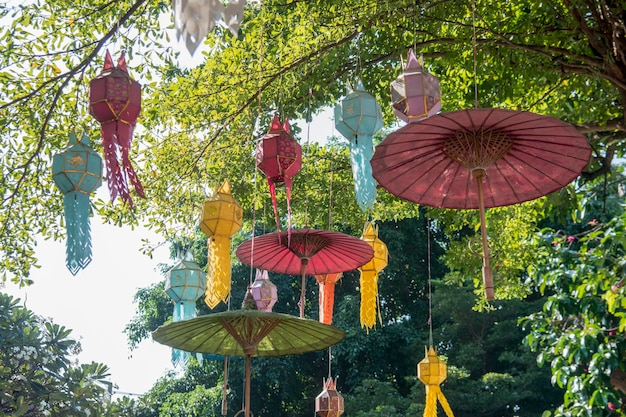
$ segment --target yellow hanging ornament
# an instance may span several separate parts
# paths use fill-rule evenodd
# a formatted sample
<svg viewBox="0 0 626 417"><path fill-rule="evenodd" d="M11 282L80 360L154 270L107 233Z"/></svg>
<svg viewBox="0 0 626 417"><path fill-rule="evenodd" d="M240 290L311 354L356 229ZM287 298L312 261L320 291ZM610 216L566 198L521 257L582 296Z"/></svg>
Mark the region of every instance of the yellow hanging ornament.
<svg viewBox="0 0 626 417"><path fill-rule="evenodd" d="M374 223L368 223L362 236L361 239L368 243L374 249L374 257L367 263L359 268L361 272L360 281L361 302L360 309L360 321L362 327L367 327L367 331L374 326L376 322L378 299L378 273L384 269L388 263L388 251L384 242L378 238L378 229L374 227ZM382 325L382 319L379 312L379 320Z"/></svg>
<svg viewBox="0 0 626 417"><path fill-rule="evenodd" d="M453 413L447 400L441 391L440 384L447 378L447 371L445 363L440 360L432 346L429 348L425 348L425 359L418 363L417 368L418 378L426 385L426 400L425 404L424 417L437 417L437 399L438 399L447 416L454 417Z"/></svg>
<svg viewBox="0 0 626 417"><path fill-rule="evenodd" d="M209 237L208 245L207 282L205 296L205 302L210 308L214 308L222 301L226 302L231 290L231 270L230 237L242 227L242 209L232 195L229 181L225 180L219 189L204 202L199 228Z"/></svg>

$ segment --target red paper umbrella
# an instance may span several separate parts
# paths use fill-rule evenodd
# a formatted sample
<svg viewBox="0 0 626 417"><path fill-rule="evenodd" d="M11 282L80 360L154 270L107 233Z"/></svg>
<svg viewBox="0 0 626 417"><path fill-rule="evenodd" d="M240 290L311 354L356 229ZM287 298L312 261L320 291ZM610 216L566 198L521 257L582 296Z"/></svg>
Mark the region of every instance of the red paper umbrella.
<svg viewBox="0 0 626 417"><path fill-rule="evenodd" d="M90 113L101 125L101 134L106 163L107 181L113 201L119 194L124 201L132 207L132 200L129 192L128 181L132 184L138 195L145 198L142 186L130 162L129 153L134 128L141 109L141 85L129 76L123 53L120 57L117 66L114 66L111 56L107 50L103 70L95 79L90 81Z"/></svg>
<svg viewBox="0 0 626 417"><path fill-rule="evenodd" d="M302 286L300 302L300 317L304 317L305 278L307 274L316 275L335 273L353 270L369 262L374 255L372 247L361 239L338 232L309 229L291 229L291 238L287 239L287 232L276 232L255 237L244 242L237 248L236 254L240 261L249 266L277 273L302 276Z"/></svg>
<svg viewBox="0 0 626 417"><path fill-rule="evenodd" d="M289 133L290 128L287 118L282 125L277 115L274 115L269 132L263 138L259 143L256 149L256 165L266 176L270 191L275 215L277 230L280 231L280 227L276 199L276 184L284 183L286 191L286 196L289 220L291 216L290 200L291 196L292 177L301 169L302 161L302 152L301 147L295 139Z"/></svg>
<svg viewBox="0 0 626 417"><path fill-rule="evenodd" d="M529 112L495 109L470 109L435 115L415 123L408 124L387 136L377 147L371 162L374 176L380 185L396 196L416 203L435 207L480 210L484 261L483 276L487 299L493 299L493 287L489 263L484 214L485 208L510 205L538 198L560 189L575 179L588 164L591 152L587 139L572 126L555 118Z"/></svg>

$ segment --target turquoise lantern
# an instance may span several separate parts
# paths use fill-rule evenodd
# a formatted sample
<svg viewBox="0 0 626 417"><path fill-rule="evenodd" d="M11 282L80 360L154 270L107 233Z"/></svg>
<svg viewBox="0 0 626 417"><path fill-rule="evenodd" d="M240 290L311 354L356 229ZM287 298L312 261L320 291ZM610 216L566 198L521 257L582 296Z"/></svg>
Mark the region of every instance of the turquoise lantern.
<svg viewBox="0 0 626 417"><path fill-rule="evenodd" d="M175 304L172 317L172 321L176 322L178 321L196 317L196 301L205 292L206 286L206 279L205 274L197 263L193 260L193 256L188 252L184 259L181 260L166 273L165 291ZM172 362L175 366L179 363L185 364L189 357L189 353L176 349L172 349ZM201 359L201 355L198 355L198 359Z"/></svg>
<svg viewBox="0 0 626 417"><path fill-rule="evenodd" d="M357 87L353 91L349 84L349 91L345 98L335 107L334 112L336 129L349 140L350 156L355 186L356 199L361 209L365 212L372 207L376 198L376 183L373 177L370 162L373 155L373 135L382 128L383 123L382 116L382 110L374 97L365 91L362 82L358 80Z"/></svg>
<svg viewBox="0 0 626 417"><path fill-rule="evenodd" d="M67 234L66 245L66 265L72 275L76 275L80 269L84 269L92 260L90 225L90 194L96 190L101 184L103 163L101 157L91 148L88 136L84 134L81 139L77 140L76 134L72 131L68 146L52 158L52 176L56 185L64 195L64 214Z"/></svg>

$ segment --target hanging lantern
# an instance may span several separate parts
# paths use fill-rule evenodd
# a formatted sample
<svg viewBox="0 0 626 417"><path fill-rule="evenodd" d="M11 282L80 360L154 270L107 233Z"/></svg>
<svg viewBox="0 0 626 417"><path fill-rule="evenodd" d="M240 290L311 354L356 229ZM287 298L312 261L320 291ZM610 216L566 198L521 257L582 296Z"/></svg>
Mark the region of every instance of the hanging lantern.
<svg viewBox="0 0 626 417"><path fill-rule="evenodd" d="M336 381L329 377L328 379L324 378L324 390L316 397L315 404L315 412L321 417L339 417L344 411L344 400L340 393L335 389Z"/></svg>
<svg viewBox="0 0 626 417"><path fill-rule="evenodd" d="M418 363L417 370L418 378L426 385L426 397L424 417L437 417L437 399L448 417L454 417L453 413L448 402L440 388L440 384L446 379L447 375L446 365L440 360L432 346L429 348L425 349L425 359Z"/></svg>
<svg viewBox="0 0 626 417"><path fill-rule="evenodd" d="M268 275L268 271L257 269L255 280L252 284L250 289L258 310L267 312L271 312L273 307L277 300L277 286L271 282Z"/></svg>
<svg viewBox="0 0 626 417"><path fill-rule="evenodd" d="M342 277L343 273L333 273L318 275L314 275L319 285L319 321L326 324L332 324L334 301L335 285Z"/></svg>
<svg viewBox="0 0 626 417"><path fill-rule="evenodd" d="M383 122L381 109L373 96L366 92L360 79L356 89L352 90L349 84L349 92L343 100L334 108L335 123L336 129L349 140L350 156L357 202L363 211L371 208L376 198L376 183L373 177L370 162L373 155L373 135L382 128Z"/></svg>
<svg viewBox="0 0 626 417"><path fill-rule="evenodd" d="M219 1L215 0L211 1L201 0L173 0L174 21L176 32L177 40L183 39L190 54L193 55L198 46L202 43L207 34L212 31L217 21L222 19L233 35L237 36L240 24L243 18L243 13L246 2L245 0L229 0L228 5L226 7Z"/></svg>
<svg viewBox="0 0 626 417"><path fill-rule="evenodd" d="M67 234L66 243L66 265L72 275L76 275L79 270L84 268L91 262L92 258L89 213L90 215L90 194L96 190L101 184L103 162L100 156L91 148L88 136L85 133L79 142L74 132L71 132L68 146L59 153L53 156L52 167L52 174L54 182L64 195L64 214Z"/></svg>
<svg viewBox="0 0 626 417"><path fill-rule="evenodd" d="M141 109L141 85L129 76L123 52L119 59L117 66L114 66L111 56L107 50L102 73L90 82L90 113L101 125L101 135L106 164L106 176L112 202L118 195L132 207L132 200L129 189L128 182L132 184L136 192L140 197L145 198L143 188L136 173L130 161L129 154L134 128Z"/></svg>
<svg viewBox="0 0 626 417"><path fill-rule="evenodd" d="M176 322L178 321L192 318L196 316L196 300L204 293L206 280L204 272L193 259L192 255L188 252L186 258L181 260L167 272L165 284L165 291L175 304L173 310L172 321ZM185 365L190 355L189 352L173 349L172 352L172 362L175 366L179 364Z"/></svg>
<svg viewBox="0 0 626 417"><path fill-rule="evenodd" d="M360 281L361 302L360 309L360 317L361 327L365 326L368 330L375 325L377 312L378 298L378 274L388 265L388 251L386 245L378 237L378 229L370 222L366 228L361 238L369 244L374 249L374 257L366 264L359 268L361 272ZM382 319L378 311L379 320L382 325Z"/></svg>
<svg viewBox="0 0 626 417"><path fill-rule="evenodd" d="M284 183L285 187L289 222L288 233L290 229L291 215L290 199L291 199L292 178L298 173L302 165L302 152L301 147L295 139L289 134L290 128L287 118L282 125L277 115L274 115L269 132L263 138L256 147L256 166L266 175L272 201L275 217L277 231L280 231L280 223L277 209L276 190L276 184Z"/></svg>
<svg viewBox="0 0 626 417"><path fill-rule="evenodd" d="M222 301L226 302L231 290L231 271L230 238L242 227L242 209L232 195L229 181L225 180L216 193L207 199L204 203L199 227L208 237L208 256L206 293L205 302L212 309Z"/></svg>
<svg viewBox="0 0 626 417"><path fill-rule="evenodd" d="M438 78L423 70L423 69L411 48L408 54L407 61L402 75L398 76L391 84L391 95L393 112L397 117L406 122L413 123L431 116L437 113L442 108L441 99L441 91Z"/></svg>

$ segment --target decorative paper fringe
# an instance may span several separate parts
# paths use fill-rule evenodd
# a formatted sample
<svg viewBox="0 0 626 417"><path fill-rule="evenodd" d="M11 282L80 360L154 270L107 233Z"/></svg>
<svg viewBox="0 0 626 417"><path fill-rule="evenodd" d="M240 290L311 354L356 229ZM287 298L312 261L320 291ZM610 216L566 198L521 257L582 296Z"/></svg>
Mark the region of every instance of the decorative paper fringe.
<svg viewBox="0 0 626 417"><path fill-rule="evenodd" d="M342 278L342 273L335 273L333 274L324 274L315 276L319 284L319 321L326 324L332 324L334 305L335 283Z"/></svg>
<svg viewBox="0 0 626 417"><path fill-rule="evenodd" d="M361 302L360 307L360 322L362 327L366 327L369 331L376 323L378 288L378 273L372 270L361 270L360 283Z"/></svg>
<svg viewBox="0 0 626 417"><path fill-rule="evenodd" d="M424 417L437 417L437 399L440 403L445 412L448 417L454 417L452 410L439 385L435 385L428 384L426 387L426 400L425 404Z"/></svg>
<svg viewBox="0 0 626 417"><path fill-rule="evenodd" d="M365 135L360 135L354 137L349 143L351 164L353 175L356 199L362 211L366 211L373 207L376 197L376 183L373 177L370 161L373 155L373 141L371 136Z"/></svg>
<svg viewBox="0 0 626 417"><path fill-rule="evenodd" d="M212 309L216 307L221 301L226 302L231 290L231 269L230 246L230 238L216 235L208 239L207 286L206 284L205 303Z"/></svg>
<svg viewBox="0 0 626 417"><path fill-rule="evenodd" d="M84 193L75 191L64 194L64 213L65 217L67 234L66 247L66 265L72 275L76 275L79 270L84 268L91 262L92 258L90 228L89 214L90 210L89 195Z"/></svg>

